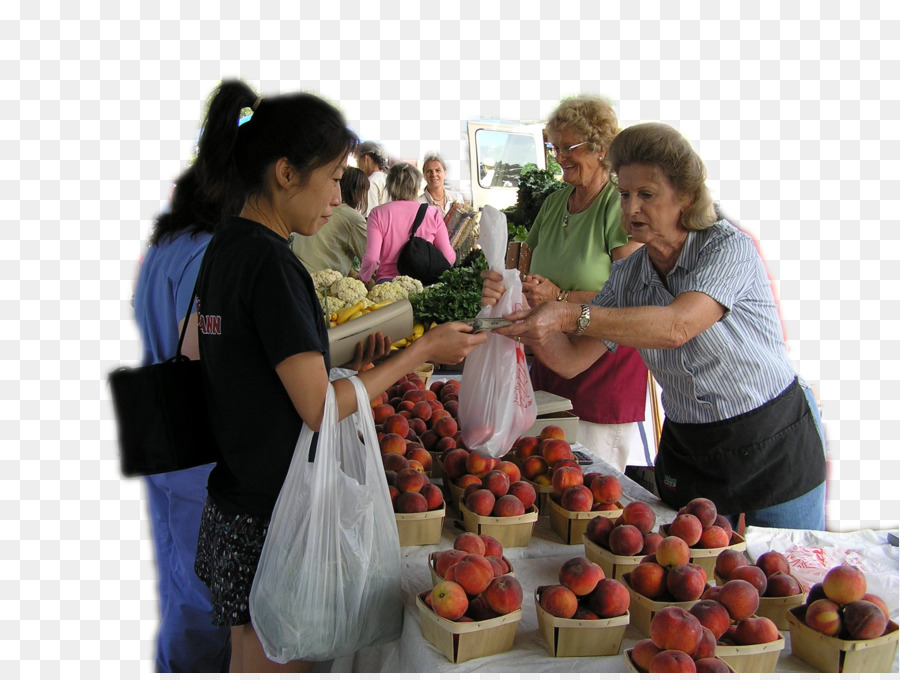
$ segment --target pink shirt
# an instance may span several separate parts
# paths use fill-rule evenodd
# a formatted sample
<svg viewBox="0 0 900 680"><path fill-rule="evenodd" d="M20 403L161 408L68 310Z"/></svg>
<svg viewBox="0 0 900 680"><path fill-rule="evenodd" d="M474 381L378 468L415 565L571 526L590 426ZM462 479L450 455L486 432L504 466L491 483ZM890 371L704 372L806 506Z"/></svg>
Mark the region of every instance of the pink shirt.
<svg viewBox="0 0 900 680"><path fill-rule="evenodd" d="M367 283L377 271L377 280L391 279L399 275L396 265L402 247L407 243L412 226L421 203L417 201L391 201L372 210L367 219L367 237L366 250L361 263L360 278ZM453 264L456 258L455 250L450 246L448 231L438 208L430 206L427 211L415 235L430 242Z"/></svg>

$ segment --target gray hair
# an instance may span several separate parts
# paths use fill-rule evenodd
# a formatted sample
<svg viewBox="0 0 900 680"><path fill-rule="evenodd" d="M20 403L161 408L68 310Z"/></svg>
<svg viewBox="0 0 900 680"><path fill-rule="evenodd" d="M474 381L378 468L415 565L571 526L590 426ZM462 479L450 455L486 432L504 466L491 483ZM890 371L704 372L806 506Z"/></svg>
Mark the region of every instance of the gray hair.
<svg viewBox="0 0 900 680"><path fill-rule="evenodd" d="M392 200L404 200L413 201L417 200L419 189L423 180L421 172L412 164L405 162L398 162L392 166L388 172L386 180L386 188Z"/></svg>
<svg viewBox="0 0 900 680"><path fill-rule="evenodd" d="M430 152L425 155L422 166L423 170L429 162L437 161L442 167L446 173L446 165L442 157L438 153L434 152Z"/></svg>
<svg viewBox="0 0 900 680"><path fill-rule="evenodd" d="M388 164L386 154L380 145L373 141L366 141L361 143L356 147L354 155L358 159L362 158L367 155L371 157L378 167L383 170Z"/></svg>

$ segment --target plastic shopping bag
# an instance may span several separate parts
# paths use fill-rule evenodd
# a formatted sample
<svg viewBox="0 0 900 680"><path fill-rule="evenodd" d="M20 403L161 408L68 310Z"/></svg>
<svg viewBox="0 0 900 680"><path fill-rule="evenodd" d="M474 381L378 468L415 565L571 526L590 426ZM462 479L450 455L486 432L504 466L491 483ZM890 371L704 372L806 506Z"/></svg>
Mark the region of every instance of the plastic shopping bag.
<svg viewBox="0 0 900 680"><path fill-rule="evenodd" d="M357 377L350 378L357 392L358 412L339 422L333 387L329 384L314 462L308 462L308 452L314 433L304 424L289 471L276 503L248 601L252 622L268 658L281 664L294 659L324 660L354 653L362 648L383 643L400 637L403 615L400 575L399 538L381 462L368 396Z"/></svg>
<svg viewBox="0 0 900 680"><path fill-rule="evenodd" d="M488 341L474 350L466 359L460 386L458 416L465 444L475 453L498 459L508 452L518 437L533 425L538 412L522 344L503 336L489 332ZM479 240L490 268L501 273L506 291L496 305L483 307L478 317L497 317L527 307L518 269L504 269L507 240L506 217L491 206L485 206L482 214Z"/></svg>

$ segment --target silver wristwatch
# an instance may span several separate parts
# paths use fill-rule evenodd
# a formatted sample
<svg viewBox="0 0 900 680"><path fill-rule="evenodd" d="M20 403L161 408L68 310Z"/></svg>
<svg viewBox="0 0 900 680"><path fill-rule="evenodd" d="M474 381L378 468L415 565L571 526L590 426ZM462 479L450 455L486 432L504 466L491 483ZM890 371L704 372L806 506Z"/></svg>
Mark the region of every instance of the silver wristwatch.
<svg viewBox="0 0 900 680"><path fill-rule="evenodd" d="M587 304L581 304L582 311L576 323L576 335L582 335L590 323L590 306Z"/></svg>

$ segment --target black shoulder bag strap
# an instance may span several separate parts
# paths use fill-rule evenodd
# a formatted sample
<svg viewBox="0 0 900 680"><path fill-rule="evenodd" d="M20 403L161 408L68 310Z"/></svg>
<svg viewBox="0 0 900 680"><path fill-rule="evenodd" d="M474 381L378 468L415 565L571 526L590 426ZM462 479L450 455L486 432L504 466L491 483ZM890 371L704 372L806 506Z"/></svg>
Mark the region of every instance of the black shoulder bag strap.
<svg viewBox="0 0 900 680"><path fill-rule="evenodd" d="M427 203L422 203L417 212L415 220L414 220L410 234L410 238L414 237L418 228L421 224L427 211L428 205Z"/></svg>

